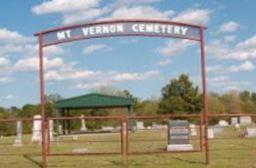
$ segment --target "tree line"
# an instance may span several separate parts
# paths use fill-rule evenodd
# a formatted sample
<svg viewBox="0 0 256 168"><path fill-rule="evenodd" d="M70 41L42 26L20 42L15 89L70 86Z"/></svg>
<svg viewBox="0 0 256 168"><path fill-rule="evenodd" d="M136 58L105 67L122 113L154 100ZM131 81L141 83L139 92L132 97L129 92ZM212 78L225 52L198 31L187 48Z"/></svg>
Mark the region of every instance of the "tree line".
<svg viewBox="0 0 256 168"><path fill-rule="evenodd" d="M182 74L178 77L170 80L161 90L161 98L150 98L146 100L141 100L132 94L127 90L122 90L111 87L103 87L93 91L98 93L123 97L134 99L134 115L140 116L144 115L148 116L152 115L171 114L199 114L202 110L202 94L198 86L197 86L190 80L188 75ZM216 93L212 92L208 94L209 112L215 114L228 113L232 114L239 113L256 113L256 92L251 92L246 90L238 92L236 91L231 91L224 93ZM35 115L40 113L40 104L27 104L20 108L16 107L4 108L0 106L0 118L14 118L18 117L23 118L31 118ZM79 110L71 110L71 116L79 116L81 115L90 116L125 115L127 115L127 110L120 108L118 109L101 109ZM58 113L54 107L54 103L64 98L58 94L50 94L45 96L45 110L47 116L58 116ZM114 125L118 125L118 122L98 121L90 121L85 125L90 129L95 129L107 124ZM15 131L15 124L0 124L0 133L10 134ZM152 125L152 123L158 121L149 120L144 122L145 126ZM31 125L27 124L24 124L24 129L31 132ZM75 122L71 125L75 129L79 128L80 126L79 122ZM218 121L216 120L210 120L211 123Z"/></svg>
<svg viewBox="0 0 256 168"><path fill-rule="evenodd" d="M141 100L132 94L127 90L122 90L111 87L103 87L93 91L98 93L123 97L130 98L134 99L134 111L135 115L147 115L170 114L190 114L197 113L201 112L202 108L202 95L198 87L190 80L188 75L182 74L180 76L174 79L170 80L170 82L161 89L161 98L155 98L153 97L145 100ZM256 92L251 92L247 90L237 92L239 91L231 91L223 93L216 93L212 92L208 94L209 112L212 113L256 113ZM25 117L32 117L37 114L40 114L40 104L27 104L20 108L14 106L9 108L0 107L0 118ZM54 110L54 103L59 100L63 99L63 97L57 93L55 94L50 94L45 96L46 104L46 110L47 116L56 116L57 114L56 110ZM113 109L105 110L100 109L96 110L95 109L91 110L84 110L76 111L72 112L72 115L81 114L85 112L89 115L102 115L121 114L123 113L122 109Z"/></svg>

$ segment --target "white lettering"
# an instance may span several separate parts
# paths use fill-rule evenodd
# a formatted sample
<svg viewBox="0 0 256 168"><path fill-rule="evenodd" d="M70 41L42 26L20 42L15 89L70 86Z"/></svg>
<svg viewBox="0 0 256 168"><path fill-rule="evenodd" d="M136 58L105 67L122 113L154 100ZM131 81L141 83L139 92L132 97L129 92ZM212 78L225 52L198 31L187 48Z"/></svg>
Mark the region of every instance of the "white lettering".
<svg viewBox="0 0 256 168"><path fill-rule="evenodd" d="M88 32L88 28L82 28L83 34L85 36L87 36L89 31Z"/></svg>
<svg viewBox="0 0 256 168"><path fill-rule="evenodd" d="M102 28L100 26L96 26L95 30L96 28L96 34L102 34Z"/></svg>
<svg viewBox="0 0 256 168"><path fill-rule="evenodd" d="M140 24L139 27L139 31L141 32L145 32L145 25L144 24Z"/></svg>
<svg viewBox="0 0 256 168"><path fill-rule="evenodd" d="M181 29L182 35L186 35L187 33L188 28L186 27L181 27Z"/></svg>
<svg viewBox="0 0 256 168"><path fill-rule="evenodd" d="M180 34L180 27L179 26L175 26L174 29L174 34Z"/></svg>
<svg viewBox="0 0 256 168"><path fill-rule="evenodd" d="M95 27L90 27L89 30L90 34L93 35L95 34Z"/></svg>
<svg viewBox="0 0 256 168"><path fill-rule="evenodd" d="M109 25L106 25L94 26L87 28L82 28L82 29L84 36L93 35L104 34L115 33L119 32L123 32L124 30L123 24L113 24Z"/></svg>
<svg viewBox="0 0 256 168"><path fill-rule="evenodd" d="M160 26L161 28L161 33L166 33L166 25L162 25Z"/></svg>
<svg viewBox="0 0 256 168"><path fill-rule="evenodd" d="M153 24L147 24L146 27L146 32L151 33L154 31L154 27Z"/></svg>
<svg viewBox="0 0 256 168"><path fill-rule="evenodd" d="M160 33L159 26L157 23L154 27L154 32L156 33Z"/></svg>
<svg viewBox="0 0 256 168"><path fill-rule="evenodd" d="M132 26L132 30L135 32L139 32L138 25L139 24L135 24L133 25Z"/></svg>
<svg viewBox="0 0 256 168"><path fill-rule="evenodd" d="M116 26L117 28L117 32L123 32L124 30L123 26L124 25L120 24Z"/></svg>
<svg viewBox="0 0 256 168"><path fill-rule="evenodd" d="M172 34L173 32L173 26L171 25L170 24L167 28L167 33Z"/></svg>
<svg viewBox="0 0 256 168"><path fill-rule="evenodd" d="M108 34L109 33L109 29L107 25L103 25L102 28L103 31L101 31L105 34Z"/></svg>
<svg viewBox="0 0 256 168"><path fill-rule="evenodd" d="M71 36L71 30L64 30L66 31L57 32L57 36L58 40L65 40L66 38L70 38Z"/></svg>
<svg viewBox="0 0 256 168"><path fill-rule="evenodd" d="M115 25L110 25L109 28L111 33L112 33L116 32L116 28Z"/></svg>

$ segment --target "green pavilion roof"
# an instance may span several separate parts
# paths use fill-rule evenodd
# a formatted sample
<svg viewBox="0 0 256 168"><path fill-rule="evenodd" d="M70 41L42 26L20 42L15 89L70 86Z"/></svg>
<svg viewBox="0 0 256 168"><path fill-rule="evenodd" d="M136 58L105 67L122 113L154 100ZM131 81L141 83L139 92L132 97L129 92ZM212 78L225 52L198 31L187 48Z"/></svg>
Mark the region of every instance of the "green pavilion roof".
<svg viewBox="0 0 256 168"><path fill-rule="evenodd" d="M97 93L90 93L92 94L88 94L80 96L70 98L61 100L55 103L55 107L59 109L70 109L85 108L83 109L90 108L105 108L124 107L129 107L133 106L134 102L134 100L130 98L127 98L115 96L106 95Z"/></svg>

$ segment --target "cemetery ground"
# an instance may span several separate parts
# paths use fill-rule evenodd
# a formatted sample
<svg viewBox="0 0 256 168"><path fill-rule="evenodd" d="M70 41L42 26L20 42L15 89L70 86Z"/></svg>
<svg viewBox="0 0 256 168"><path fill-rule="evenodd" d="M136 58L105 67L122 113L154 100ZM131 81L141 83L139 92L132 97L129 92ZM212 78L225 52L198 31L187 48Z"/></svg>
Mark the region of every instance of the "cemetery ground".
<svg viewBox="0 0 256 168"><path fill-rule="evenodd" d="M188 168L195 168L206 167L204 163L204 152L194 152L192 153L173 153L153 154L145 155L141 154L137 155L129 155L126 161L122 155L116 155L64 156L51 156L47 158L47 163L48 167L79 167L98 168L102 167L107 168L119 168L123 167L136 168L165 168L169 167ZM256 162L255 158L256 154L256 138L238 138L239 134L233 127L227 127L224 132L216 136L215 139L210 140L211 162L209 167L213 168L228 167L238 168L243 167L256 167ZM0 158L1 162L0 167L16 168L17 167L24 167L28 168L39 167L41 158L40 155L40 145L30 143L31 135L23 135L23 146L17 147L12 145L15 137L12 136L1 138L0 143ZM101 151L110 152L116 152L120 151L120 137L118 133L106 133L95 135L91 134L79 136L76 140L71 136L59 138L58 142L52 142L51 147L51 153L65 153L70 152L74 149L79 148L87 148L91 152L97 152ZM166 130L143 130L132 133L129 133L130 139L129 149L133 152L158 151L165 150L166 144ZM192 141L195 148L198 148L199 142L198 137ZM26 153L29 155L22 155ZM235 139L231 137L237 137Z"/></svg>

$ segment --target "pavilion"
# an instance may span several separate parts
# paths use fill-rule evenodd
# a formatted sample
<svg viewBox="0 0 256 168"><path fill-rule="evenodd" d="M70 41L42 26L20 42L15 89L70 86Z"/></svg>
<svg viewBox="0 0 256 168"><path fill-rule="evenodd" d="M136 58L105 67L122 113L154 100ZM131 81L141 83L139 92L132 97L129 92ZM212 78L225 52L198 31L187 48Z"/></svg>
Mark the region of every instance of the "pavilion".
<svg viewBox="0 0 256 168"><path fill-rule="evenodd" d="M70 117L70 110L81 109L100 109L121 108L126 108L129 116L132 116L133 111L134 101L132 98L128 98L117 96L108 95L97 93L92 93L84 95L83 95L65 99L59 101L55 103L55 107L58 111L58 115L62 117ZM66 129L69 134L70 132L70 120L67 120L67 126L65 121L64 119L62 123L63 133L65 133L64 129L65 131Z"/></svg>

